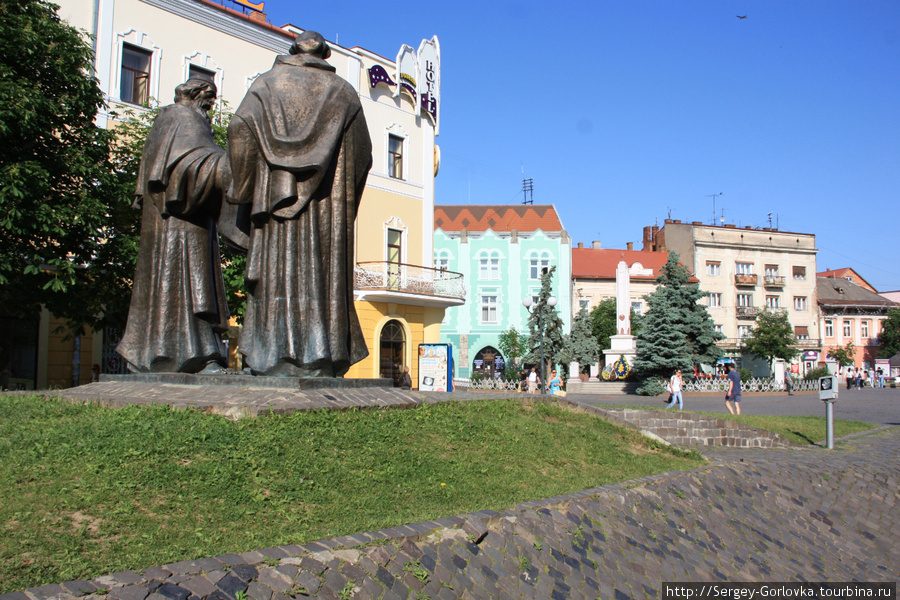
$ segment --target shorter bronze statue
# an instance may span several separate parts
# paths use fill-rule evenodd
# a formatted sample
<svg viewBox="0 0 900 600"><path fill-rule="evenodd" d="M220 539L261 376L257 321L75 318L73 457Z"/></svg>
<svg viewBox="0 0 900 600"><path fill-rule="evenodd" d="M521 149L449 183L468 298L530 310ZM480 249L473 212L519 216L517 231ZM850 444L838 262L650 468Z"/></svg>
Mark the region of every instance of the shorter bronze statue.
<svg viewBox="0 0 900 600"><path fill-rule="evenodd" d="M134 206L142 210L140 246L127 325L117 350L126 360L131 371L142 373L161 372L222 373L227 365L226 350L220 335L228 329L229 314L222 273L216 222L231 178L227 155L214 141L208 115L217 95L217 88L211 80L192 78L176 87L175 103L161 109L147 138L139 171Z"/></svg>

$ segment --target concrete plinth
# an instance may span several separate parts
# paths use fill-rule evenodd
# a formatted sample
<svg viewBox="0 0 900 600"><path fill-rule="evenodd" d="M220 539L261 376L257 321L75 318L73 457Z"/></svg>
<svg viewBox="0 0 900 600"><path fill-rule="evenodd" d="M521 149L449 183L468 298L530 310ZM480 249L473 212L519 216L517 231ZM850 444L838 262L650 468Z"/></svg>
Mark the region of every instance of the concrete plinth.
<svg viewBox="0 0 900 600"><path fill-rule="evenodd" d="M255 376L242 374L227 374L211 375L176 373L152 373L150 374L133 374L119 375L101 374L99 381L113 383L148 383L221 387L268 388L303 390L334 389L380 388L390 388L394 383L388 378L355 379L347 378L310 378Z"/></svg>

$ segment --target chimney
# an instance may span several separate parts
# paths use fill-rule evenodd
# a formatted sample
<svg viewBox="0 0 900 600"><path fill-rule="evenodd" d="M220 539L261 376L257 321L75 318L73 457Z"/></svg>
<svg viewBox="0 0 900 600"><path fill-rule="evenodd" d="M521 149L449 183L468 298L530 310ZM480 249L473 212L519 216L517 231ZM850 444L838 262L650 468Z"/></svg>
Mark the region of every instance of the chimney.
<svg viewBox="0 0 900 600"><path fill-rule="evenodd" d="M250 20L263 23L267 23L267 17L266 13L255 11L250 11L248 16Z"/></svg>
<svg viewBox="0 0 900 600"><path fill-rule="evenodd" d="M601 241L599 240L594 240L596 241L592 241L592 248L595 249L600 249L602 248Z"/></svg>
<svg viewBox="0 0 900 600"><path fill-rule="evenodd" d="M582 242L578 242L577 247L579 249L583 249L584 247L583 243Z"/></svg>
<svg viewBox="0 0 900 600"><path fill-rule="evenodd" d="M642 242L643 244L642 251L658 251L658 238L659 228L656 224L652 226L645 226L643 229L643 237Z"/></svg>
<svg viewBox="0 0 900 600"><path fill-rule="evenodd" d="M633 251L633 242L627 242L626 245L626 249L629 251Z"/></svg>

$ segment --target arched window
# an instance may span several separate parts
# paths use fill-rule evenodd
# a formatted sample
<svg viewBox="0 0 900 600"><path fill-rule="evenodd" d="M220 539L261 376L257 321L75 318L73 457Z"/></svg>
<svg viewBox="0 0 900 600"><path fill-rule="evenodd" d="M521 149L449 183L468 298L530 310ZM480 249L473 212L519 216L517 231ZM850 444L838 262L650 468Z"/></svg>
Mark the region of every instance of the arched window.
<svg viewBox="0 0 900 600"><path fill-rule="evenodd" d="M382 329L380 339L380 377L392 379L394 387L400 386L405 364L405 335L403 325L398 320L391 320L386 323Z"/></svg>
<svg viewBox="0 0 900 600"><path fill-rule="evenodd" d="M500 253L497 251L484 251L479 254L479 280L487 280L496 281L500 280Z"/></svg>
<svg viewBox="0 0 900 600"><path fill-rule="evenodd" d="M549 252L542 252L540 253L533 253L529 259L529 278L533 280L540 279L541 275L547 271L551 265L550 263L551 259Z"/></svg>

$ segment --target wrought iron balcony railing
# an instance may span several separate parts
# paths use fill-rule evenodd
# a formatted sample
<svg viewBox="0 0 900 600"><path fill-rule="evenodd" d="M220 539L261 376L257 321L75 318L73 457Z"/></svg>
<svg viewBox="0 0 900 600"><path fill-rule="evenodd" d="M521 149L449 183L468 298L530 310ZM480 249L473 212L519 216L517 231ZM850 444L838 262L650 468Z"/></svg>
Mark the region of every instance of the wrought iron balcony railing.
<svg viewBox="0 0 900 600"><path fill-rule="evenodd" d="M355 286L357 290L374 290L389 291L463 299L466 293L463 274L456 272L400 263L380 262L364 262L356 264L355 273Z"/></svg>
<svg viewBox="0 0 900 600"><path fill-rule="evenodd" d="M764 278L764 285L767 287L784 287L785 283L785 277L783 276L766 275Z"/></svg>
<svg viewBox="0 0 900 600"><path fill-rule="evenodd" d="M717 346L724 348L741 348L747 340L749 336L733 338L728 338L717 341ZM796 339L792 346L799 348L821 348L821 340L817 339Z"/></svg>
<svg viewBox="0 0 900 600"><path fill-rule="evenodd" d="M736 307L736 314L737 318L742 319L755 319L761 310L761 307L755 307L751 306L749 307Z"/></svg>
<svg viewBox="0 0 900 600"><path fill-rule="evenodd" d="M756 286L758 281L758 276L755 274L735 274L735 284L739 286Z"/></svg>

